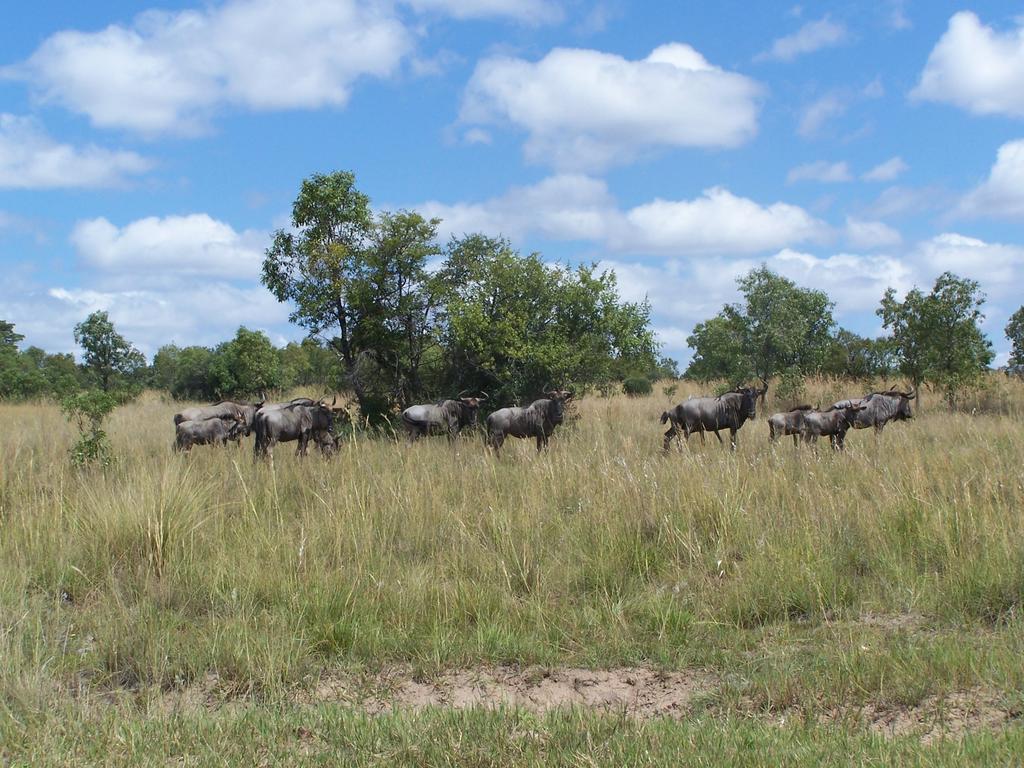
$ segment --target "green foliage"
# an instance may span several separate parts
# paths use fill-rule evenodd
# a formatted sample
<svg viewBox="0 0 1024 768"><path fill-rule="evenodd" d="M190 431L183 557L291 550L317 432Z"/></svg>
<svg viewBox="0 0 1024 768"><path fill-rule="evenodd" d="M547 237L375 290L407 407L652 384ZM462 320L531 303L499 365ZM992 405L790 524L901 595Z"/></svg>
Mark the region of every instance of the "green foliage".
<svg viewBox="0 0 1024 768"><path fill-rule="evenodd" d="M831 302L823 292L801 288L762 265L736 281L744 298L743 304L726 305L718 316L696 326L687 343L694 351L694 358L687 372L687 376L700 380L723 379L735 383L755 377L767 379L780 374L806 375L818 372L825 361L834 325Z"/></svg>
<svg viewBox="0 0 1024 768"><path fill-rule="evenodd" d="M124 386L128 380L145 367L145 359L141 353L116 331L106 312L96 311L74 327L74 340L83 348L83 360L94 381L102 390L107 391Z"/></svg>
<svg viewBox="0 0 1024 768"><path fill-rule="evenodd" d="M65 397L61 402L61 410L69 421L76 425L79 432L79 438L70 449L71 461L79 467L95 464L107 467L113 460L109 441L103 427L103 421L114 409L124 401L124 396L102 390L93 389L76 392Z"/></svg>
<svg viewBox="0 0 1024 768"><path fill-rule="evenodd" d="M632 397L649 396L653 391L653 386L650 380L643 376L631 376L623 381L623 392L628 396Z"/></svg>
<svg viewBox="0 0 1024 768"><path fill-rule="evenodd" d="M1011 344L1011 351L1008 363L1010 370L1016 373L1024 372L1024 305L1011 316L1005 328L1005 333Z"/></svg>
<svg viewBox="0 0 1024 768"><path fill-rule="evenodd" d="M959 392L978 381L993 358L991 344L980 329L980 322L984 316L980 309L985 301L977 282L946 272L938 277L931 292L926 294L916 288L908 292L903 301L897 300L895 291L891 287L885 294L877 313L891 334L891 344L898 357L900 370L918 389L924 381L933 384L942 390L948 403L953 406Z"/></svg>
<svg viewBox="0 0 1024 768"><path fill-rule="evenodd" d="M678 384L673 384L671 385L665 386L661 389L663 393L666 398L673 399L678 390Z"/></svg>
<svg viewBox="0 0 1024 768"><path fill-rule="evenodd" d="M220 344L213 355L209 367L210 386L217 398L238 398L256 395L267 390L280 387L283 381L280 355L264 332L249 330L243 326L239 328L233 340Z"/></svg>
<svg viewBox="0 0 1024 768"><path fill-rule="evenodd" d="M538 254L522 255L514 251L507 241L478 234L451 241L440 277L448 288L442 336L453 388L488 391L493 402L520 402L544 390L546 386L570 384L583 389L626 376L629 371L654 369L658 366L657 345L649 326L649 304L621 302L614 273L597 271L595 266L581 266L575 269L547 265Z"/></svg>
<svg viewBox="0 0 1024 768"><path fill-rule="evenodd" d="M839 378L862 380L885 378L892 375L896 368L893 352L888 339L872 339L860 336L845 329L840 329L831 341L826 358L821 369L821 373Z"/></svg>
<svg viewBox="0 0 1024 768"><path fill-rule="evenodd" d="M49 354L36 346L19 352L17 345L24 337L14 331L13 324L0 320L0 398L21 399L52 394L62 395L79 388L79 370L71 354Z"/></svg>

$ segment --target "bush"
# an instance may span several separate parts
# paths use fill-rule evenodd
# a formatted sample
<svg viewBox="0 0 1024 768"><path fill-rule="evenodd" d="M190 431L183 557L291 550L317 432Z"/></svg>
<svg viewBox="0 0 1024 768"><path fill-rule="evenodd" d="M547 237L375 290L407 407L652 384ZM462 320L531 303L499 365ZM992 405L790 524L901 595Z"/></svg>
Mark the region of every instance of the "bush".
<svg viewBox="0 0 1024 768"><path fill-rule="evenodd" d="M632 397L646 396L651 394L653 390L653 386L649 379L645 377L636 376L628 378L623 382L623 390L626 395Z"/></svg>

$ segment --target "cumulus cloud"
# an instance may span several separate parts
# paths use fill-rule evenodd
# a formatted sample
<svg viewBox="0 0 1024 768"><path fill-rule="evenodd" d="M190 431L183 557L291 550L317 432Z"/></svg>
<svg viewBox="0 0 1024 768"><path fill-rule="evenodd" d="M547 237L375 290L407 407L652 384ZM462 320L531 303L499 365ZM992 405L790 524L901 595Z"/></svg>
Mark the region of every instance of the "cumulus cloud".
<svg viewBox="0 0 1024 768"><path fill-rule="evenodd" d="M862 220L854 217L846 217L845 237L850 246L857 249L870 249L898 246L902 241L902 237L896 229L882 222Z"/></svg>
<svg viewBox="0 0 1024 768"><path fill-rule="evenodd" d="M917 86L912 92L912 98L951 104L977 114L999 114L1024 118L1024 18L1018 17L1016 29L1001 32L981 23L977 15L968 10L952 15L947 29L930 54Z"/></svg>
<svg viewBox="0 0 1024 768"><path fill-rule="evenodd" d="M60 143L48 135L35 118L0 113L0 188L22 189L111 187L125 183L127 177L145 172L153 165L150 161L134 152L110 150L93 145L75 146Z"/></svg>
<svg viewBox="0 0 1024 768"><path fill-rule="evenodd" d="M883 162L866 172L861 176L862 180L873 182L884 182L893 181L908 170L909 166L898 155Z"/></svg>
<svg viewBox="0 0 1024 768"><path fill-rule="evenodd" d="M787 184L802 181L814 181L826 183L833 183L846 182L853 179L848 165L845 161L830 163L826 161L817 161L792 168L787 175Z"/></svg>
<svg viewBox="0 0 1024 768"><path fill-rule="evenodd" d="M112 25L98 32L61 31L46 39L28 60L10 70L33 85L37 98L88 116L95 126L125 128L148 134L170 133L191 134L203 130L212 111L225 104L256 110L311 108L346 105L354 82L362 76L388 77L412 48L412 35L385 5L347 0L312 0L300 4L261 0L230 0L224 4L177 12L147 11L136 17L130 26Z"/></svg>
<svg viewBox="0 0 1024 768"><path fill-rule="evenodd" d="M975 217L1001 217L1019 219L1024 216L1024 139L1004 143L999 149L996 160L990 171L989 178L962 198L959 205L959 214Z"/></svg>
<svg viewBox="0 0 1024 768"><path fill-rule="evenodd" d="M628 209L621 209L610 193L605 182L587 176L568 174L551 177L531 186L513 188L503 195L483 202L446 204L434 201L414 206L426 215L442 218L442 234L460 234L477 231L520 239L532 234L555 240L582 240L596 242L615 252L665 255L730 254L754 253L828 238L829 228L800 207L780 202L764 205L719 187L706 190L698 197L688 200L656 200Z"/></svg>
<svg viewBox="0 0 1024 768"><path fill-rule="evenodd" d="M912 257L931 279L946 270L977 280L990 298L1019 298L1021 286L1024 282L1024 247L990 242L956 233L943 233L919 244Z"/></svg>
<svg viewBox="0 0 1024 768"><path fill-rule="evenodd" d="M796 33L776 39L769 50L757 56L754 60L769 60L790 61L801 55L841 44L847 39L847 30L843 24L831 21L827 16L819 20L807 22Z"/></svg>
<svg viewBox="0 0 1024 768"><path fill-rule="evenodd" d="M479 62L465 92L459 119L468 124L511 124L527 131L526 155L531 161L548 163L565 170L587 170L630 162L650 151L667 147L736 147L756 134L761 87L749 78L712 65L694 48L677 42L658 47L644 59L633 62L618 55L583 49L554 49L538 62L503 56L490 57Z"/></svg>
<svg viewBox="0 0 1024 768"><path fill-rule="evenodd" d="M215 275L237 280L258 278L266 237L264 233L254 232L238 233L229 225L204 213L184 216L148 217L132 222L120 229L103 217L77 223L71 234L71 241L86 263L106 271L152 274L157 271L162 277L170 273L178 275Z"/></svg>
<svg viewBox="0 0 1024 768"><path fill-rule="evenodd" d="M767 262L770 267L802 286L825 291L835 303L838 314L863 312L872 310L877 307L886 289L892 287L902 294L913 285L914 270L903 260L895 256L841 253L823 257L786 249L776 254Z"/></svg>
<svg viewBox="0 0 1024 768"><path fill-rule="evenodd" d="M564 13L559 3L548 0L404 0L404 2L418 12L438 12L457 19L468 19L492 17L506 17L530 24L543 24L560 22L564 17Z"/></svg>

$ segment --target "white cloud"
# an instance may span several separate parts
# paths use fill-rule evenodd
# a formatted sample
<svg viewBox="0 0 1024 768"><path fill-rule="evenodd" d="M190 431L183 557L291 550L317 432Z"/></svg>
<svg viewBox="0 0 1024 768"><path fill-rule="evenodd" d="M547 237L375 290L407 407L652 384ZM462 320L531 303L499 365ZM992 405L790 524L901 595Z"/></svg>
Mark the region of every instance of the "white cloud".
<svg viewBox="0 0 1024 768"><path fill-rule="evenodd" d="M750 78L715 67L689 45L673 43L657 47L647 58L634 62L617 55L584 49L554 49L538 62L502 56L487 58L478 64L465 92L460 119L467 124L511 124L527 130L526 156L532 161L548 163L568 171L601 168L632 161L650 151L666 147L733 147L745 143L756 133L761 87Z"/></svg>
<svg viewBox="0 0 1024 768"><path fill-rule="evenodd" d="M1017 219L1024 217L1024 139L1004 143L998 150L996 162L991 169L988 179L969 193L960 201L959 210L962 215L981 217L1001 217Z"/></svg>
<svg viewBox="0 0 1024 768"><path fill-rule="evenodd" d="M10 70L32 83L39 98L88 116L94 125L130 129L148 134L169 133L190 134L203 130L212 111L226 104L257 110L291 109L346 105L354 82L362 76L388 77L412 49L412 36L386 5L348 0L312 0L302 3L283 3L272 0L231 0L223 5L176 12L148 11L138 16L129 27L112 25L98 32L61 31L46 39L26 62Z"/></svg>
<svg viewBox="0 0 1024 768"><path fill-rule="evenodd" d="M819 20L808 22L793 34L776 39L769 50L757 56L754 60L769 60L790 61L801 55L841 44L847 39L847 30L843 24L834 22L826 17Z"/></svg>
<svg viewBox="0 0 1024 768"><path fill-rule="evenodd" d="M878 248L891 247L901 245L902 237L897 230L882 222L861 220L853 217L847 217L846 221L845 238L852 248L870 250Z"/></svg>
<svg viewBox="0 0 1024 768"><path fill-rule="evenodd" d="M831 163L824 161L817 161L792 168L787 175L787 183L792 183L800 181L814 181L826 183L835 183L851 181L852 177L848 164L844 161Z"/></svg>
<svg viewBox="0 0 1024 768"><path fill-rule="evenodd" d="M468 19L492 17L505 17L531 24L557 23L563 19L564 13L559 3L548 0L402 0L408 5L418 12L439 12L457 19Z"/></svg>
<svg viewBox="0 0 1024 768"><path fill-rule="evenodd" d="M913 285L913 270L900 258L884 255L864 255L844 253L821 257L786 249L778 253L768 260L768 266L802 286L825 291L835 303L838 314L869 311L877 307L883 294L888 287L894 287L901 294Z"/></svg>
<svg viewBox="0 0 1024 768"><path fill-rule="evenodd" d="M1001 32L982 24L978 17L969 10L952 15L946 31L930 54L917 86L912 93L913 98L951 104L977 114L998 114L1024 118L1024 18L1018 16L1017 29Z"/></svg>
<svg viewBox="0 0 1024 768"><path fill-rule="evenodd" d="M630 227L624 239L621 234L610 243L619 250L642 253L677 254L732 254L755 253L805 242L825 239L829 234L827 226L800 207L779 202L764 207L749 199L736 196L724 188L707 189L699 198L683 201L657 200L631 209L626 215Z"/></svg>
<svg viewBox="0 0 1024 768"><path fill-rule="evenodd" d="M845 113L848 108L847 100L834 92L821 97L813 102L805 108L801 116L798 127L798 133L806 138L813 137L817 135L826 122Z"/></svg>
<svg viewBox="0 0 1024 768"><path fill-rule="evenodd" d="M910 214L919 214L937 210L949 206L953 201L949 191L937 186L917 187L896 186L888 187L882 191L877 199L866 208L865 213L878 218L888 218Z"/></svg>
<svg viewBox="0 0 1024 768"><path fill-rule="evenodd" d="M150 161L133 152L110 150L91 145L77 147L59 143L47 134L34 118L0 113L0 188L29 189L52 188L84 188L116 186L125 183L127 176L143 173L152 166Z"/></svg>
<svg viewBox="0 0 1024 768"><path fill-rule="evenodd" d="M951 271L959 275L977 280L988 295L993 298L1011 298L1019 301L1021 286L1024 282L1024 247L1013 245L993 243L955 233L944 233L919 244L913 257L931 281L943 271Z"/></svg>
<svg viewBox="0 0 1024 768"><path fill-rule="evenodd" d="M513 188L503 196L476 203L443 204L434 200L414 207L425 215L442 218L441 235L459 235L475 231L521 239L532 233L553 240L580 240L596 242L615 252L679 256L686 255L755 253L828 238L830 229L802 208L781 202L765 206L721 188L710 188L693 200L656 200L625 210L619 207L603 181L580 175L553 176L532 186Z"/></svg>
<svg viewBox="0 0 1024 768"><path fill-rule="evenodd" d="M861 180L875 182L884 182L893 181L908 170L909 166L898 155L879 164L862 175Z"/></svg>
<svg viewBox="0 0 1024 768"><path fill-rule="evenodd" d="M103 217L77 223L71 234L71 241L79 253L89 264L105 271L168 275L214 275L236 280L258 278L263 255L262 247L266 245L266 235L258 232L238 233L229 225L204 214L193 214L185 216L146 217L119 228Z"/></svg>

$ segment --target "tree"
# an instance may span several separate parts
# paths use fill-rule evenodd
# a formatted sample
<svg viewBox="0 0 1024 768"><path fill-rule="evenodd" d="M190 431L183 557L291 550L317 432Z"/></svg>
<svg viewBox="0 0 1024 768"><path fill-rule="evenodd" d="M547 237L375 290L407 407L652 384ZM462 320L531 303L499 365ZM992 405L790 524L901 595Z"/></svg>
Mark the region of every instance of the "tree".
<svg viewBox="0 0 1024 768"><path fill-rule="evenodd" d="M215 357L214 352L208 348L200 346L183 347L177 354L174 373L170 390L173 397L180 399L214 400L219 395L211 371Z"/></svg>
<svg viewBox="0 0 1024 768"><path fill-rule="evenodd" d="M985 299L976 281L960 278L949 271L937 277L931 293L925 294L916 288L908 292L902 301L897 300L895 291L891 288L886 291L877 313L891 334L891 344L897 355L901 372L910 379L916 390L926 381L941 389L949 405L954 407L957 392L977 380L993 359L993 352L979 325L984 316L981 309Z"/></svg>
<svg viewBox="0 0 1024 768"><path fill-rule="evenodd" d="M451 241L440 275L447 289L442 334L451 389L487 390L495 402L518 402L541 392L545 386L573 384L582 388L622 377L633 371L647 372L658 367L657 348L649 323L649 305L621 302L614 275L586 265L573 269L547 265L538 254L520 255L505 240L476 234Z"/></svg>
<svg viewBox="0 0 1024 768"><path fill-rule="evenodd" d="M255 395L280 386L282 382L282 373L279 355L268 337L263 332L250 330L242 326L231 341L220 344L215 352L209 368L209 379L216 397L242 397Z"/></svg>
<svg viewBox="0 0 1024 768"><path fill-rule="evenodd" d="M74 340L83 348L83 362L102 390L106 392L119 385L145 366L145 359L141 353L116 331L106 312L96 311L74 327Z"/></svg>
<svg viewBox="0 0 1024 768"><path fill-rule="evenodd" d="M353 173L338 172L330 174L317 174L304 181L292 210L293 232L278 230L263 263L263 282L279 301L292 303L290 319L316 337L323 338L342 363L348 384L353 388L364 416L375 417L393 400L407 400L418 386L419 366L432 338L432 314L436 306L430 295L432 283L426 270L427 260L438 251L434 243L437 223L410 212L372 216L368 197L356 189Z"/></svg>
<svg viewBox="0 0 1024 768"><path fill-rule="evenodd" d="M694 360L687 372L688 376L700 379L724 378L732 383L753 377L767 379L777 375L799 377L819 371L825 360L831 341L831 331L834 326L832 303L824 292L802 288L762 265L736 281L745 300L739 304L726 305L716 317L697 326L688 341L694 352Z"/></svg>
<svg viewBox="0 0 1024 768"><path fill-rule="evenodd" d="M1011 343L1011 351L1008 363L1010 370L1017 373L1024 371L1024 305L1011 316L1004 332Z"/></svg>
<svg viewBox="0 0 1024 768"><path fill-rule="evenodd" d="M61 402L61 408L67 419L76 425L79 431L79 438L70 450L72 461L80 467L96 462L103 466L109 465L112 460L110 444L103 427L103 420L123 401L119 395L102 390L93 389L69 394Z"/></svg>
<svg viewBox="0 0 1024 768"><path fill-rule="evenodd" d="M895 368L891 347L886 339L873 339L861 336L845 329L839 329L833 338L821 371L835 377L859 380L867 380L891 375Z"/></svg>

